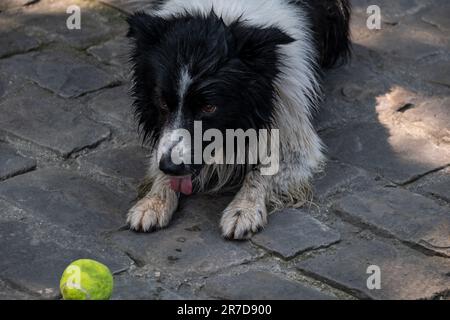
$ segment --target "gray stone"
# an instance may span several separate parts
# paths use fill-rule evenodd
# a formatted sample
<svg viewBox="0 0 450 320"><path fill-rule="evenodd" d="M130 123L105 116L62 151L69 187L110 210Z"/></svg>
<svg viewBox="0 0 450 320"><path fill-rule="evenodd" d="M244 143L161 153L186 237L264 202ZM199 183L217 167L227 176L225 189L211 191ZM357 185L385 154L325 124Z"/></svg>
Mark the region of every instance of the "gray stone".
<svg viewBox="0 0 450 320"><path fill-rule="evenodd" d="M413 25L400 25L382 32L379 32L368 38L365 38L359 41L359 44L377 52L379 54L389 63L389 59L396 58L395 63L418 62L423 59L440 53L445 51L447 46L447 42L444 42L441 37L431 32L427 32L424 30ZM426 37L427 41L425 42L421 40L421 39Z"/></svg>
<svg viewBox="0 0 450 320"><path fill-rule="evenodd" d="M29 294L16 289L11 287L11 286L0 279L0 300L32 300L36 298L34 297Z"/></svg>
<svg viewBox="0 0 450 320"><path fill-rule="evenodd" d="M372 29L372 30L367 27L367 21L369 16L366 12L367 8L366 6L363 10L354 9L356 8L354 6L352 13L350 24L351 35L353 44L355 45L366 42L372 37L376 37L378 33L382 32L386 26L383 22L385 22L382 17L382 28L381 30Z"/></svg>
<svg viewBox="0 0 450 320"><path fill-rule="evenodd" d="M442 85L450 88L450 62L444 62L440 61L430 65L427 65L420 70L423 77L428 81L432 83Z"/></svg>
<svg viewBox="0 0 450 320"><path fill-rule="evenodd" d="M114 230L122 226L125 220L125 214L131 202L131 196L118 194L95 182L66 170L52 168L33 172L4 181L0 185L0 197L35 215L78 234L97 234L103 231Z"/></svg>
<svg viewBox="0 0 450 320"><path fill-rule="evenodd" d="M385 299L431 299L446 292L450 289L450 279L448 275L450 268L450 262L446 259L426 256L416 251L400 245L394 245L375 240L352 239L352 241L334 250L329 250L321 254L299 262L296 266L306 274L339 288L360 298ZM381 289L370 290L367 286L368 278L372 275L367 273L368 266L379 266L381 273Z"/></svg>
<svg viewBox="0 0 450 320"><path fill-rule="evenodd" d="M157 232L144 234L126 231L115 234L110 238L113 243L128 253L140 264L150 264L174 275L202 275L220 270L224 268L252 261L261 255L249 243L228 241L222 238L219 226L219 213L223 210L230 199L221 197L193 196L184 200L168 228Z"/></svg>
<svg viewBox="0 0 450 320"><path fill-rule="evenodd" d="M331 156L347 163L361 167L380 175L397 183L405 183L416 179L425 174L440 168L444 167L450 163L450 150L436 145L429 139L418 136L414 136L405 131L401 126L396 126L392 123L388 129L381 124L373 123L358 123L343 127L334 131L323 134L324 141Z"/></svg>
<svg viewBox="0 0 450 320"><path fill-rule="evenodd" d="M64 110L63 108L72 105L74 108L74 102L63 100L49 94L43 90L32 87L27 87L18 92L14 95L0 103L0 108L2 115L0 119L0 132L3 131L7 134L26 140L53 151L66 158L73 153L88 147L94 146L109 137L110 133L109 129L90 120L81 115Z"/></svg>
<svg viewBox="0 0 450 320"><path fill-rule="evenodd" d="M378 188L372 190L347 196L335 203L334 208L339 214L352 222L368 226L413 245L422 247L428 250L450 257L450 217L448 208L440 207L436 202L417 194L398 188Z"/></svg>
<svg viewBox="0 0 450 320"><path fill-rule="evenodd" d="M128 128L130 130L136 130L137 126L134 122L134 118L132 108L132 101L130 97L128 86L121 86L104 90L89 100L88 105L90 109L94 111L96 120L100 122L118 124L122 127Z"/></svg>
<svg viewBox="0 0 450 320"><path fill-rule="evenodd" d="M450 44L450 38L434 27L421 21L419 17L411 14L407 14L408 10L398 11L406 14L402 17L388 16L386 8L391 5L396 5L400 1L389 1L389 4L384 4L381 7L382 21L386 23L381 25L381 29L369 30L367 27L367 20L369 15L365 13L367 6L361 11L357 10L352 17L352 37L356 44L376 52L379 56L380 63L389 67L385 68L391 74L403 69L407 72L418 64L422 63L424 59L447 52ZM373 67L380 64L379 61L371 66ZM422 6L423 1L418 0ZM413 5L408 7L412 9ZM379 67L377 69L381 71Z"/></svg>
<svg viewBox="0 0 450 320"><path fill-rule="evenodd" d="M36 0L2 0L2 2L0 4L0 11L6 10L23 6L27 5L34 2Z"/></svg>
<svg viewBox="0 0 450 320"><path fill-rule="evenodd" d="M7 88L6 88L7 86L5 79L1 79L4 77L0 77L0 99L5 95Z"/></svg>
<svg viewBox="0 0 450 320"><path fill-rule="evenodd" d="M83 237L76 233L71 233L66 230L38 218L28 213L23 213L21 219L15 219L17 208L4 202L0 202L0 207L2 214L0 218L0 253L2 257L0 261L0 268L2 272L2 278L23 291L37 297L48 299L54 299L59 297L59 280L64 270L72 261L83 258L93 259L104 263L114 272L122 271L128 269L131 262L124 254L107 247L99 243L98 239L90 235Z"/></svg>
<svg viewBox="0 0 450 320"><path fill-rule="evenodd" d="M447 3L442 5L433 7L425 11L422 15L422 20L433 25L440 29L440 30L449 32L450 30L450 22L449 18L450 14L450 7Z"/></svg>
<svg viewBox="0 0 450 320"><path fill-rule="evenodd" d="M16 95L20 91L17 89L28 87L26 88L35 87L37 86L30 80L22 78L15 73L11 73L11 71L6 70L2 69L1 64L1 58L0 61L0 103L8 97L12 97Z"/></svg>
<svg viewBox="0 0 450 320"><path fill-rule="evenodd" d="M112 73L116 74L124 83L131 83L131 78L132 74L131 65L129 62L131 51L130 40L122 36L120 36L100 44L89 48L87 52L96 58L96 59L105 64L108 65Z"/></svg>
<svg viewBox="0 0 450 320"><path fill-rule="evenodd" d="M356 183L365 180L366 184L373 183L372 179L361 169L333 161L329 161L323 171L315 176L313 181L314 193L314 197L322 201L328 197L344 190Z"/></svg>
<svg viewBox="0 0 450 320"><path fill-rule="evenodd" d="M36 161L32 159L23 157L18 154L14 149L5 144L0 142L0 181L4 180L17 175L33 170L36 166Z"/></svg>
<svg viewBox="0 0 450 320"><path fill-rule="evenodd" d="M249 271L244 273L236 275L221 275L208 279L202 291L212 298L224 300L327 300L334 298L313 288L308 287L298 282L286 279L274 274L263 271Z"/></svg>
<svg viewBox="0 0 450 320"><path fill-rule="evenodd" d="M287 209L276 213L270 216L268 226L261 232L257 234L252 238L252 242L264 248L281 256L286 259L292 258L301 253L308 251L327 247L340 241L340 234L313 218L303 211L291 209Z"/></svg>
<svg viewBox="0 0 450 320"><path fill-rule="evenodd" d="M119 66L123 66L128 64L129 55L130 51L130 44L128 39L122 36L116 38L90 48L86 51L95 57L103 63Z"/></svg>
<svg viewBox="0 0 450 320"><path fill-rule="evenodd" d="M448 202L450 202L450 175L446 175L441 181L437 181L430 183L432 184L427 185L423 188L425 192L432 195L442 199Z"/></svg>
<svg viewBox="0 0 450 320"><path fill-rule="evenodd" d="M95 168L100 171L101 174L106 175L110 175L122 179L130 180L134 185L143 179L145 175L147 167L147 159L143 148L136 146L128 146L123 148L102 150L102 151L91 153L80 159L80 163L86 163L86 166Z"/></svg>
<svg viewBox="0 0 450 320"><path fill-rule="evenodd" d="M10 30L5 33L0 32L0 58L13 55L15 54L22 53L38 48L41 44L39 40L22 32L21 30Z"/></svg>
<svg viewBox="0 0 450 320"><path fill-rule="evenodd" d="M183 299L182 297L172 290L168 289L154 278L150 278L144 277L140 278L132 277L127 274L115 276L113 294L110 300L179 300Z"/></svg>
<svg viewBox="0 0 450 320"><path fill-rule="evenodd" d="M11 72L32 80L42 87L50 90L65 98L72 98L107 87L114 85L118 81L114 77L94 65L87 62L80 54L75 51L67 49L60 49L58 50L48 50L15 56L4 60L0 67L7 72Z"/></svg>
<svg viewBox="0 0 450 320"><path fill-rule="evenodd" d="M66 0L52 1L42 0L32 6L28 6L17 12L11 12L9 17L19 24L25 26L29 32L46 41L58 42L79 49L84 49L125 31L126 25L122 15L115 10L101 5L94 1L76 1ZM70 14L66 12L69 6L76 4L81 9L81 22L80 29L68 29L67 22Z"/></svg>
<svg viewBox="0 0 450 320"><path fill-rule="evenodd" d="M156 3L158 1L154 0L149 1L147 0L99 0L102 2L106 4L116 8L126 13L132 13L136 11L149 10L155 5L150 2Z"/></svg>
<svg viewBox="0 0 450 320"><path fill-rule="evenodd" d="M376 5L381 8L382 18L385 22L394 23L400 21L403 17L414 14L425 8L429 5L429 0L399 0L395 1L383 0L353 0L352 3L354 12L360 14L366 14L367 8L371 5Z"/></svg>
<svg viewBox="0 0 450 320"><path fill-rule="evenodd" d="M446 143L450 146L450 99L449 97L441 99L428 99L422 103L404 112L402 121L414 125L427 134L435 138L440 143Z"/></svg>
<svg viewBox="0 0 450 320"><path fill-rule="evenodd" d="M101 262L107 265L114 270L114 269L127 267L124 263L126 257L121 257L122 263L118 264L111 251L99 252L93 253L87 250L80 248L61 247L55 242L46 242L33 238L33 235L24 223L17 222L10 222L6 223L0 223L0 238L1 252L3 257L0 263L3 278L30 292L48 299L54 299L59 297L59 280L65 268L73 261L82 258L90 258Z"/></svg>
<svg viewBox="0 0 450 320"><path fill-rule="evenodd" d="M380 121L392 127L402 125L404 130L411 134L433 138L436 144L450 144L450 99L446 97L442 98L438 97L429 97L415 92L399 86L391 88L389 93L378 98L377 113Z"/></svg>
<svg viewBox="0 0 450 320"><path fill-rule="evenodd" d="M373 102L375 98L383 94L389 89L390 85L389 80L386 75L376 73L369 68L376 62L380 63L380 59L372 58L368 61L370 55L370 51L360 46L355 46L353 50L353 56L349 63L338 69L328 71L324 81L324 100L320 105L317 116L315 119L317 130L321 131L340 127L344 124L350 122L360 122L366 120L373 120L375 117L373 110Z"/></svg>

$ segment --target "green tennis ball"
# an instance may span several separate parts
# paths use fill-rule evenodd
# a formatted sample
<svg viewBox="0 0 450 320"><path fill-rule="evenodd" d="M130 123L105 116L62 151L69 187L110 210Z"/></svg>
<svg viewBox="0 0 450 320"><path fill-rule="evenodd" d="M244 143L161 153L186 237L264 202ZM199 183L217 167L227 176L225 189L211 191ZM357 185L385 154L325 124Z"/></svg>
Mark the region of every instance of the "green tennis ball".
<svg viewBox="0 0 450 320"><path fill-rule="evenodd" d="M108 267L96 261L87 259L81 259L72 263L67 267L62 276L60 282L60 289L64 300L107 300L111 297L113 289L113 277Z"/></svg>

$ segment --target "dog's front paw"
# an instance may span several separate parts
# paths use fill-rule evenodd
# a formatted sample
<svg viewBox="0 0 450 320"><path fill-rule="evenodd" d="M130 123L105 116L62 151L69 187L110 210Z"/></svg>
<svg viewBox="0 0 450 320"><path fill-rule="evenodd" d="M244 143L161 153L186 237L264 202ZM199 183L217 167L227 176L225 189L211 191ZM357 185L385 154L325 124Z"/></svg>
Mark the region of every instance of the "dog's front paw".
<svg viewBox="0 0 450 320"><path fill-rule="evenodd" d="M250 238L252 234L259 232L267 223L267 211L264 205L260 206L253 202L243 201L233 201L225 210L221 219L221 227L223 236L229 239L241 240Z"/></svg>
<svg viewBox="0 0 450 320"><path fill-rule="evenodd" d="M158 229L166 227L169 223L173 213L174 209L165 201L157 197L146 197L141 200L128 212L127 223L133 231L134 230L144 232L149 232Z"/></svg>

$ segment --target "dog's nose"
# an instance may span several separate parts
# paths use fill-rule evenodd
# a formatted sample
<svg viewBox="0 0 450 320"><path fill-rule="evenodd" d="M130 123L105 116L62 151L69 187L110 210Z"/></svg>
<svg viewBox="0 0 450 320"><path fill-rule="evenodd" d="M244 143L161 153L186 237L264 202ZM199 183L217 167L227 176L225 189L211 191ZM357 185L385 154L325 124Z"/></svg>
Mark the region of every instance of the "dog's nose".
<svg viewBox="0 0 450 320"><path fill-rule="evenodd" d="M171 176L185 176L189 174L190 174L188 166L182 163L183 164L177 164L173 163L172 159L169 152L167 155L163 155L159 163L159 169L164 173Z"/></svg>

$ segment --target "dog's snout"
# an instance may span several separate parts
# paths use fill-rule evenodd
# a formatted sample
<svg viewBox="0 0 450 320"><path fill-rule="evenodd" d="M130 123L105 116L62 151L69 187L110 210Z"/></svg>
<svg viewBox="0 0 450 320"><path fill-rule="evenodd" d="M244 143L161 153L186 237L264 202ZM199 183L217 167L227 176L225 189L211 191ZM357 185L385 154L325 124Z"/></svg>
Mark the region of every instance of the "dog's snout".
<svg viewBox="0 0 450 320"><path fill-rule="evenodd" d="M185 176L189 174L189 167L183 163L179 164L175 164L172 160L172 159L169 152L168 154L162 156L162 157L159 163L159 169L164 173L171 176Z"/></svg>

